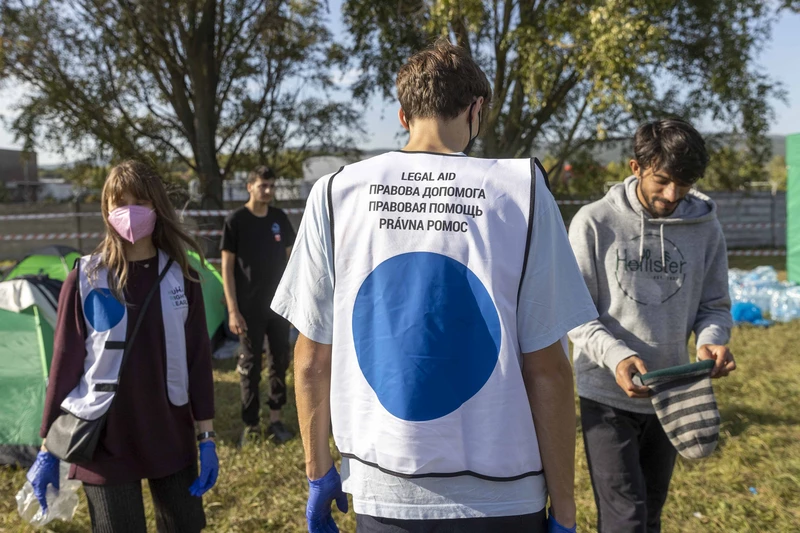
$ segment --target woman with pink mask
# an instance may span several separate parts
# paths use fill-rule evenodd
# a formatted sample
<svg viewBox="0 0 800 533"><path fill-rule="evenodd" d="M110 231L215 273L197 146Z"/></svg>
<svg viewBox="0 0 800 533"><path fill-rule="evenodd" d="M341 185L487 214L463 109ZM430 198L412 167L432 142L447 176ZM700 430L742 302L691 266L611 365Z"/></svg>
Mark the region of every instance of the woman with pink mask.
<svg viewBox="0 0 800 533"><path fill-rule="evenodd" d="M69 477L83 482L94 532L146 532L141 480L148 479L159 532L198 532L206 526L201 496L215 484L219 468L213 432L214 407L211 356L201 289L196 272L189 269L186 248L201 252L197 244L180 226L159 175L145 164L130 160L113 167L102 190L102 212L107 235L92 255L82 258L65 282L60 296L52 362L41 431L44 439L60 416L87 421L105 419L98 441L89 458L72 464ZM47 438L28 477L45 512L48 484L58 489L58 458L47 450ZM54 453L57 440L51 432Z"/></svg>

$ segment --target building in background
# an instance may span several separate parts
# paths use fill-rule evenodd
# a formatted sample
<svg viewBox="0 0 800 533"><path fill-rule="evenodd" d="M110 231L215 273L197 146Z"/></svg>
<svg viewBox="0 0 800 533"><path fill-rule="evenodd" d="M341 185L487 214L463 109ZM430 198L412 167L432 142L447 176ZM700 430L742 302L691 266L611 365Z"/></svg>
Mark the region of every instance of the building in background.
<svg viewBox="0 0 800 533"><path fill-rule="evenodd" d="M37 156L35 152L26 154L18 150L0 149L0 181L6 184L13 182L34 182L38 181L38 175Z"/></svg>
<svg viewBox="0 0 800 533"><path fill-rule="evenodd" d="M38 177L37 153L25 153L21 151L8 149L0 149L0 183L0 187L4 188L13 201L36 201Z"/></svg>

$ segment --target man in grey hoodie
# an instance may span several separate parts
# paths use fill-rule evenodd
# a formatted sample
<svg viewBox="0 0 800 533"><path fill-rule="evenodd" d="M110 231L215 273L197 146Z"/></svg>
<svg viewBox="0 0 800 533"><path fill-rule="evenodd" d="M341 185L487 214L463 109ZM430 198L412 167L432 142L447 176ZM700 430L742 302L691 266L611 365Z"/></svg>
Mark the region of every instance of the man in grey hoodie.
<svg viewBox="0 0 800 533"><path fill-rule="evenodd" d="M736 367L727 346L732 325L727 279L727 249L714 202L691 187L703 175L709 159L702 137L688 122L672 119L648 123L639 128L634 139L634 159L629 162L634 175L611 188L604 198L580 209L570 224L569 239L600 317L571 331L585 446L598 512L598 531L618 533L660 532L660 519L677 453L662 428L649 399L649 388L634 383L634 375L689 363L687 343L692 331L697 335L697 360L715 359L712 377L723 377Z"/></svg>

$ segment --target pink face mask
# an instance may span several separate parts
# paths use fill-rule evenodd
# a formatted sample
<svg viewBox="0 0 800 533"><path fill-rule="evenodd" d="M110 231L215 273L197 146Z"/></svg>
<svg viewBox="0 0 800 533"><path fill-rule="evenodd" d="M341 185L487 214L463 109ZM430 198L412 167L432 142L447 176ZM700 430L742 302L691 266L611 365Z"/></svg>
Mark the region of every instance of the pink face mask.
<svg viewBox="0 0 800 533"><path fill-rule="evenodd" d="M143 206L132 205L130 206L125 206L114 209L109 215L108 220L110 224L122 238L132 243L150 235L153 233L157 217L155 211Z"/></svg>

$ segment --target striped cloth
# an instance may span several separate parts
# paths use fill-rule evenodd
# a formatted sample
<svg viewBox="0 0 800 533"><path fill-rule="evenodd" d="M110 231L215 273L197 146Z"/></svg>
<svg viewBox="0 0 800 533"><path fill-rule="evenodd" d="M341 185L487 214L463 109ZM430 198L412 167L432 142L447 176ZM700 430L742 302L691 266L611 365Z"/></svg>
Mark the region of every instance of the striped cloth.
<svg viewBox="0 0 800 533"><path fill-rule="evenodd" d="M696 363L674 367L648 373L641 376L642 383L650 388L652 393L651 400L663 429L673 445L682 456L691 459L698 459L710 455L716 447L719 433L720 417L714 394L710 376L715 361L707 360Z"/></svg>

